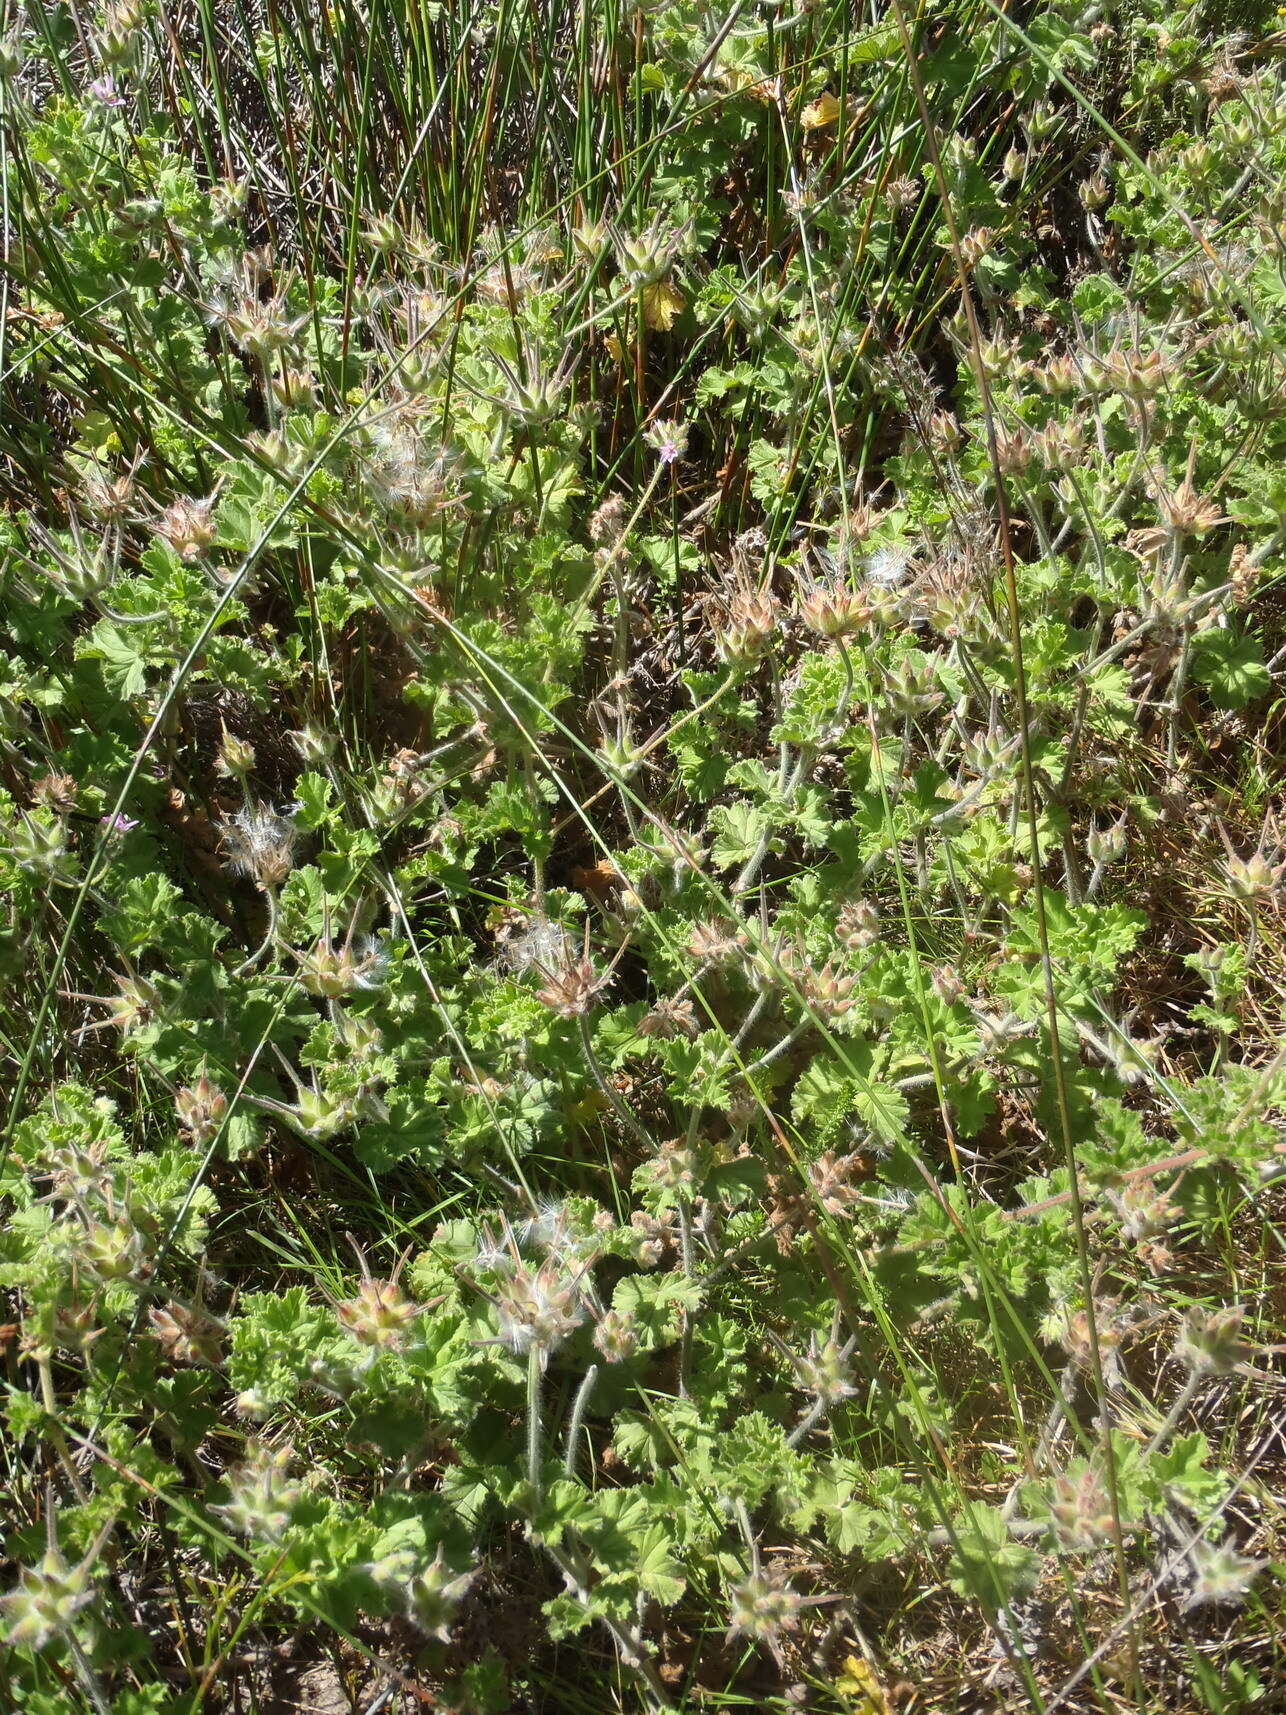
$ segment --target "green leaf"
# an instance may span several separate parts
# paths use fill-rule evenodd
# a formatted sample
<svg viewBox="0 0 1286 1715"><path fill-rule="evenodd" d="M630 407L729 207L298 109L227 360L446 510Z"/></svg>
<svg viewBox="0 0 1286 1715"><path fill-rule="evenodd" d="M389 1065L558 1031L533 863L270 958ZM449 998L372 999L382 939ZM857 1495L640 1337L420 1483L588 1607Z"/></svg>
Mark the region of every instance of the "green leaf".
<svg viewBox="0 0 1286 1715"><path fill-rule="evenodd" d="M1223 628L1213 628L1197 634L1192 643L1192 672L1195 679L1206 687L1214 704L1221 709L1240 709L1270 692L1271 681L1260 645L1255 638Z"/></svg>
<svg viewBox="0 0 1286 1715"><path fill-rule="evenodd" d="M977 1503L956 1519L948 1582L956 1592L975 1601L991 1613L1030 1593L1040 1573L1043 1557L1035 1550L1011 1539L1006 1519L998 1508Z"/></svg>
<svg viewBox="0 0 1286 1715"><path fill-rule="evenodd" d="M772 820L769 811L743 799L716 809L710 819L710 854L714 863L723 870L745 865L757 850L762 837L771 828Z"/></svg>
<svg viewBox="0 0 1286 1715"><path fill-rule="evenodd" d="M172 934L176 915L175 907L182 897L180 890L163 874L155 872L148 875L132 877L121 890L114 907L104 913L102 926L123 951L134 953L153 946L163 946Z"/></svg>

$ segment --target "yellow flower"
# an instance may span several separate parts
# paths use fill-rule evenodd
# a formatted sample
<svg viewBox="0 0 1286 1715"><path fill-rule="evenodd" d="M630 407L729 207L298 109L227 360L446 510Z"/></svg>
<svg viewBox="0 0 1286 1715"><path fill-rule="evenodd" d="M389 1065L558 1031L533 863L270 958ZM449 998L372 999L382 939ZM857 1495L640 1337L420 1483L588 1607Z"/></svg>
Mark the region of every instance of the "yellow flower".
<svg viewBox="0 0 1286 1715"><path fill-rule="evenodd" d="M664 281L645 288L643 295L644 318L649 329L670 330L678 313L685 307L686 301L681 292L669 282Z"/></svg>
<svg viewBox="0 0 1286 1715"><path fill-rule="evenodd" d="M835 1681L835 1689L850 1707L855 1715L892 1715L889 1700L873 1668L859 1657L851 1655L844 1660L842 1671Z"/></svg>
<svg viewBox="0 0 1286 1715"><path fill-rule="evenodd" d="M839 101L831 92L825 90L818 99L808 104L802 111L801 120L804 129L810 131L828 128L836 123L842 111Z"/></svg>

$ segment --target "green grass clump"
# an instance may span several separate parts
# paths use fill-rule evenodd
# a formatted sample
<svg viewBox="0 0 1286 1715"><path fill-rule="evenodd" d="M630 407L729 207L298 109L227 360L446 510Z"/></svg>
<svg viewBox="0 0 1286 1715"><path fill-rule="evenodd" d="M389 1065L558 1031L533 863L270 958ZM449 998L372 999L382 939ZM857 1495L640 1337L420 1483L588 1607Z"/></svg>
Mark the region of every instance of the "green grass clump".
<svg viewBox="0 0 1286 1715"><path fill-rule="evenodd" d="M1286 497L1286 112L1274 11L1163 2L731 5L115 0L8 7L0 47L0 892L5 1504L0 1705L30 1715L449 1709L469 1715L657 1710L1228 1712L1278 1706L1280 1618L1286 938L1282 920Z"/></svg>

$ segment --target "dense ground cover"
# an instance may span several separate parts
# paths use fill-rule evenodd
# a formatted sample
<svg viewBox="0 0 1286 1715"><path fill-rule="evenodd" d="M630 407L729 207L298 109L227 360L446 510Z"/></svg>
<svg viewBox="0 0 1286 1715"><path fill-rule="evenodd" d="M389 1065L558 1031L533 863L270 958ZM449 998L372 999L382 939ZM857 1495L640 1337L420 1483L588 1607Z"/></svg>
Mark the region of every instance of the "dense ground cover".
<svg viewBox="0 0 1286 1715"><path fill-rule="evenodd" d="M37 1715L319 1710L1229 1711L1281 1707L1283 1106L1282 556L1286 543L1286 116L1273 11L1198 2L708 5L121 0L9 8L1 52L0 828L5 1346L1 1706Z"/></svg>

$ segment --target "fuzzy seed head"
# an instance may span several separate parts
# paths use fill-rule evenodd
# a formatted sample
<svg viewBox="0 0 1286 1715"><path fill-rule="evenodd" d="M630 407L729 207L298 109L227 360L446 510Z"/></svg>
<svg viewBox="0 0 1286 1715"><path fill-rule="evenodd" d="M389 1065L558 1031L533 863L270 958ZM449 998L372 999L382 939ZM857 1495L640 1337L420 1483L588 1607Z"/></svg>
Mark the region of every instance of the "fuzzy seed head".
<svg viewBox="0 0 1286 1715"><path fill-rule="evenodd" d="M50 1548L36 1568L20 1568L18 1586L0 1599L0 1607L4 1614L4 1641L11 1646L41 1650L57 1637L71 1635L74 1616L94 1599L88 1565L69 1567L56 1548Z"/></svg>
<svg viewBox="0 0 1286 1715"><path fill-rule="evenodd" d="M533 1271L520 1263L496 1288L495 1299L502 1339L517 1353L525 1353L535 1346L542 1361L580 1325L585 1315L580 1275L566 1275L553 1258Z"/></svg>
<svg viewBox="0 0 1286 1715"><path fill-rule="evenodd" d="M544 980L537 992L537 999L559 1017L570 1020L586 1015L609 979L596 976L592 961L587 954L571 959L552 970L543 972Z"/></svg>
<svg viewBox="0 0 1286 1715"><path fill-rule="evenodd" d="M1248 1359L1252 1350L1241 1337L1247 1311L1243 1305L1229 1305L1210 1310L1195 1307L1189 1311L1181 1332L1175 1355L1195 1376L1229 1375Z"/></svg>
<svg viewBox="0 0 1286 1715"><path fill-rule="evenodd" d="M274 891L282 885L294 867L297 832L293 822L261 803L247 803L234 817L222 823L219 840L232 873L248 876L263 892Z"/></svg>
<svg viewBox="0 0 1286 1715"><path fill-rule="evenodd" d="M1101 1476L1094 1469L1087 1467L1076 1476L1064 1475L1057 1479L1051 1509L1056 1534L1061 1546L1070 1550L1091 1549L1111 1540L1115 1530L1110 1500Z"/></svg>
<svg viewBox="0 0 1286 1715"><path fill-rule="evenodd" d="M273 1449L260 1442L253 1442L248 1446L246 1460L229 1474L230 1500L210 1509L225 1519L232 1530L253 1540L280 1541L289 1525L293 1511L302 1496L301 1485L288 1479L287 1474L292 1455L290 1446Z"/></svg>
<svg viewBox="0 0 1286 1715"><path fill-rule="evenodd" d="M877 908L870 900L860 899L845 904L840 910L837 922L836 933L841 945L853 952L865 952L874 946L879 938L879 913Z"/></svg>
<svg viewBox="0 0 1286 1715"><path fill-rule="evenodd" d="M728 923L707 919L694 925L685 947L687 954L703 964L717 965L728 963L740 957L749 942L745 932Z"/></svg>
<svg viewBox="0 0 1286 1715"><path fill-rule="evenodd" d="M1286 864L1271 865L1261 852L1256 852L1248 860L1230 856L1223 867L1230 895L1241 903L1254 905L1266 902L1278 889L1286 869Z"/></svg>
<svg viewBox="0 0 1286 1715"><path fill-rule="evenodd" d="M807 1353L794 1359L800 1388L829 1406L854 1396L857 1390L853 1383L851 1368L840 1347L832 1337L821 1341L816 1332L811 1335Z"/></svg>
<svg viewBox="0 0 1286 1715"><path fill-rule="evenodd" d="M774 1654L779 1651L782 1634L797 1629L802 1601L781 1575L771 1572L757 1571L729 1590L730 1609L729 1638L743 1636L768 1647Z"/></svg>
<svg viewBox="0 0 1286 1715"><path fill-rule="evenodd" d="M1268 1560L1249 1558L1238 1552L1230 1539L1216 1546L1203 1539L1194 1544L1190 1554L1193 1576L1192 1588L1184 1604L1185 1610L1211 1605L1239 1605L1244 1601L1253 1581L1269 1564Z"/></svg>
<svg viewBox="0 0 1286 1715"><path fill-rule="evenodd" d="M689 1193L694 1189L707 1164L707 1152L697 1145L689 1145L685 1138L676 1138L660 1144L652 1162L648 1164L647 1171L652 1183L665 1190Z"/></svg>
<svg viewBox="0 0 1286 1715"><path fill-rule="evenodd" d="M807 1167L807 1178L813 1195L820 1207L833 1217L840 1217L850 1212L860 1195L857 1182L867 1176L868 1164L864 1156L857 1152L841 1155L833 1150L827 1150Z"/></svg>
<svg viewBox="0 0 1286 1715"><path fill-rule="evenodd" d="M686 998L677 1000L662 997L651 1009L638 1024L639 1035L662 1039L671 1039L681 1036L691 1039L699 1033L700 1025L692 1002Z"/></svg>

